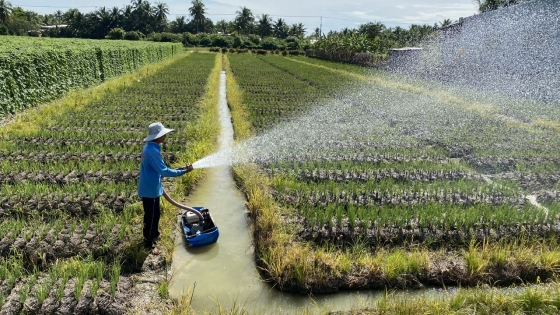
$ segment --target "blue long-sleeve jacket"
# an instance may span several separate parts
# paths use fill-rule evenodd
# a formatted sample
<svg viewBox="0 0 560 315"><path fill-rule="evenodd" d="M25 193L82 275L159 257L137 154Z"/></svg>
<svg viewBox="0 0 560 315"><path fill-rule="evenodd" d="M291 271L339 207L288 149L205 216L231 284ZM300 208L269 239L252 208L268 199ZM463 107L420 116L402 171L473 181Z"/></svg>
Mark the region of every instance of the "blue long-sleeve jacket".
<svg viewBox="0 0 560 315"><path fill-rule="evenodd" d="M161 149L160 145L154 142L147 142L143 149L140 168L140 173L138 187L138 193L139 197L156 198L163 194L162 177L179 177L187 172L184 170L177 170L168 168L164 162L161 155Z"/></svg>

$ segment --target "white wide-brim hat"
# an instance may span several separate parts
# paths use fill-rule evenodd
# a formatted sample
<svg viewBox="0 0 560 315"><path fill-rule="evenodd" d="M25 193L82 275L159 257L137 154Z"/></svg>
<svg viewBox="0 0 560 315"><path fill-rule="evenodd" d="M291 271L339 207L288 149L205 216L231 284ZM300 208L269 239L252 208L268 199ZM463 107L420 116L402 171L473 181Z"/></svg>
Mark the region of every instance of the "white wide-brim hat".
<svg viewBox="0 0 560 315"><path fill-rule="evenodd" d="M144 140L146 142L159 138L166 134L171 132L175 129L171 129L165 128L161 122L157 122L155 123L150 124L148 128L149 134Z"/></svg>

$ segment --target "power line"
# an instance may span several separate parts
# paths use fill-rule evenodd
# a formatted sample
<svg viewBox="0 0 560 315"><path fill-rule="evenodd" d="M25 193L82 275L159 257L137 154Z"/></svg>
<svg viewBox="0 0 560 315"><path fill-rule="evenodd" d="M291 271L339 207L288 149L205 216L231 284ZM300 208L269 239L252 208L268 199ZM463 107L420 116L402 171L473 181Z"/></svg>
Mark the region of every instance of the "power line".
<svg viewBox="0 0 560 315"><path fill-rule="evenodd" d="M16 4L11 5L14 7L27 7L46 8L97 8L102 6L72 6L68 7L64 6L55 6L37 5L28 5Z"/></svg>

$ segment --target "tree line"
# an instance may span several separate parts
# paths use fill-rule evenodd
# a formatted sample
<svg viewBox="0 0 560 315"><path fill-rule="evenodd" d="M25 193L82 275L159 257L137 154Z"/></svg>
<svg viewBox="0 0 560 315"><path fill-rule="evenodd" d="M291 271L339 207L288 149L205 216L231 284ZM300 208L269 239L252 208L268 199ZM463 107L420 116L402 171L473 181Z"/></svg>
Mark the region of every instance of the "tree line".
<svg viewBox="0 0 560 315"><path fill-rule="evenodd" d="M192 0L188 15L178 16L173 20L169 20L169 8L167 4L160 2L151 3L146 0L133 0L123 7L101 7L85 14L77 9L70 9L65 12L59 10L51 14L41 15L35 12L12 6L8 0L0 0L0 34L27 35L28 30L37 30L43 25L67 25L47 31L42 35L56 37L71 37L97 39L111 38L116 39L138 39L145 38L160 41L181 41L186 45L194 45L245 48L286 49L299 49L309 47L313 41L319 48L324 49L335 46L344 46L345 50L374 52L380 54L386 53L390 48L414 45L430 34L434 30L453 23L448 19L434 25L412 25L407 29L400 27L390 28L379 22L366 23L355 29L345 29L338 31L331 31L324 35L319 28L307 31L303 23L288 24L283 18L274 19L268 14L254 15L248 7L241 7L235 13L235 17L232 21L220 20L215 23L209 18L206 7L201 0ZM527 0L477 0L480 12L492 10Z"/></svg>

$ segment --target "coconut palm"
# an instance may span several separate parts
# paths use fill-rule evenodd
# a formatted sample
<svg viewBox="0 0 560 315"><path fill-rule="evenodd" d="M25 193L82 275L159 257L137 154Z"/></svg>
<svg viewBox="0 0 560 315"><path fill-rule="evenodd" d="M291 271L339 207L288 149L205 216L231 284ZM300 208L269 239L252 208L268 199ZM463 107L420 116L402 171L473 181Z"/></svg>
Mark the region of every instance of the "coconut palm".
<svg viewBox="0 0 560 315"><path fill-rule="evenodd" d="M205 6L202 2L201 0L192 0L192 7L189 8L189 12L193 22L196 28L196 34L200 31L204 31L204 27L206 20L205 14L206 14L205 10Z"/></svg>
<svg viewBox="0 0 560 315"><path fill-rule="evenodd" d="M167 22L167 16L169 13L169 9L166 3L156 2L154 9L154 16L157 30L161 32L165 29Z"/></svg>
<svg viewBox="0 0 560 315"><path fill-rule="evenodd" d="M69 9L64 15L64 19L68 25L68 29L70 34L75 37L81 37L82 34L85 33L86 25L86 19L84 15L77 9Z"/></svg>
<svg viewBox="0 0 560 315"><path fill-rule="evenodd" d="M247 34L252 29L254 21L254 17L251 11L251 10L246 7L240 7L240 10L236 11L236 16L235 21L236 29L240 30L243 34Z"/></svg>
<svg viewBox="0 0 560 315"><path fill-rule="evenodd" d="M304 36L305 34L305 28L303 24L304 23L293 23L289 30L289 35L298 37L300 36Z"/></svg>
<svg viewBox="0 0 560 315"><path fill-rule="evenodd" d="M126 5L120 10L121 14L121 24L123 28L125 31L129 31L133 30L133 23L134 18L133 9L132 5Z"/></svg>
<svg viewBox="0 0 560 315"><path fill-rule="evenodd" d="M283 39L287 37L288 36L289 28L285 21L281 18L280 18L274 23L273 28L273 30L276 37Z"/></svg>
<svg viewBox="0 0 560 315"><path fill-rule="evenodd" d="M0 22L2 22L2 24L6 24L13 9L11 3L8 1L4 0L0 0Z"/></svg>
<svg viewBox="0 0 560 315"><path fill-rule="evenodd" d="M175 20L170 23L170 28L171 32L176 33L182 33L186 31L187 24L185 16L177 16Z"/></svg>
<svg viewBox="0 0 560 315"><path fill-rule="evenodd" d="M261 37L262 38L269 36L272 34L272 21L269 15L267 14L262 14L257 23L257 27L258 33Z"/></svg>
<svg viewBox="0 0 560 315"><path fill-rule="evenodd" d="M217 32L221 32L223 34L227 34L228 32L229 27L229 23L223 19L217 22L215 27Z"/></svg>
<svg viewBox="0 0 560 315"><path fill-rule="evenodd" d="M318 26L317 29L316 27L313 33L313 36L317 38L318 40L321 36L321 30Z"/></svg>
<svg viewBox="0 0 560 315"><path fill-rule="evenodd" d="M56 24L59 25L57 24L62 24L63 20L63 12L60 10L58 10L53 14L55 19L56 19Z"/></svg>

